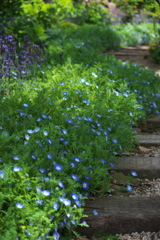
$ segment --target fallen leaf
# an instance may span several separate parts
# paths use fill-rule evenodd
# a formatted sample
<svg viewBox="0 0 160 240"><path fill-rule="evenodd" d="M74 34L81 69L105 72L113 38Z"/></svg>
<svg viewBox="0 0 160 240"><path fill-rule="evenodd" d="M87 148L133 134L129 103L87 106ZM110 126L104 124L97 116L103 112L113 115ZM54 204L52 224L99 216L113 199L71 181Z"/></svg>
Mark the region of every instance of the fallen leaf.
<svg viewBox="0 0 160 240"><path fill-rule="evenodd" d="M153 150L154 149L150 149L140 146L138 147L140 151L144 152L148 152Z"/></svg>
<svg viewBox="0 0 160 240"><path fill-rule="evenodd" d="M137 134L138 133L142 132L141 131L141 129L136 127Z"/></svg>
<svg viewBox="0 0 160 240"><path fill-rule="evenodd" d="M139 154L136 156L141 157L145 157L145 155L143 154Z"/></svg>
<svg viewBox="0 0 160 240"><path fill-rule="evenodd" d="M95 199L95 197L89 197L89 201L90 200L94 201Z"/></svg>

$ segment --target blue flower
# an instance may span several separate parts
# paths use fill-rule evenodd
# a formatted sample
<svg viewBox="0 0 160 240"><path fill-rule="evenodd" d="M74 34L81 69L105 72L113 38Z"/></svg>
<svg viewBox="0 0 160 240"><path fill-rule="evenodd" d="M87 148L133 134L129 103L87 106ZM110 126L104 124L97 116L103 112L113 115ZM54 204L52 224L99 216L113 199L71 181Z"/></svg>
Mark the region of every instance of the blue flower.
<svg viewBox="0 0 160 240"><path fill-rule="evenodd" d="M93 214L94 216L98 216L98 214L97 210L93 210Z"/></svg>
<svg viewBox="0 0 160 240"><path fill-rule="evenodd" d="M131 171L131 175L137 177L138 176L137 172L133 171Z"/></svg>
<svg viewBox="0 0 160 240"><path fill-rule="evenodd" d="M101 162L105 164L107 163L107 161L103 159L101 159Z"/></svg>
<svg viewBox="0 0 160 240"><path fill-rule="evenodd" d="M108 132L104 130L103 132L105 136L108 136Z"/></svg>
<svg viewBox="0 0 160 240"><path fill-rule="evenodd" d="M38 141L34 141L38 144L39 144L40 147L43 147L43 145L40 140L36 140Z"/></svg>
<svg viewBox="0 0 160 240"><path fill-rule="evenodd" d="M68 95L68 92L62 92L63 95Z"/></svg>
<svg viewBox="0 0 160 240"><path fill-rule="evenodd" d="M53 158L52 154L48 153L46 153L46 154L48 158L48 159L52 160Z"/></svg>
<svg viewBox="0 0 160 240"><path fill-rule="evenodd" d="M78 200L79 198L77 194L75 193L71 193L71 195L73 199L74 200Z"/></svg>
<svg viewBox="0 0 160 240"><path fill-rule="evenodd" d="M60 208L60 204L58 202L54 202L56 203L52 204L52 207L56 210L58 210Z"/></svg>
<svg viewBox="0 0 160 240"><path fill-rule="evenodd" d="M60 238L60 234L59 236L58 232L55 231L52 236L53 236L53 240L59 240Z"/></svg>
<svg viewBox="0 0 160 240"><path fill-rule="evenodd" d="M109 131L113 131L112 130L109 126L108 129Z"/></svg>
<svg viewBox="0 0 160 240"><path fill-rule="evenodd" d="M59 200L66 206L70 206L71 205L71 201L69 199L61 197L59 197Z"/></svg>
<svg viewBox="0 0 160 240"><path fill-rule="evenodd" d="M64 140L63 143L64 145L68 145L69 144L67 140Z"/></svg>
<svg viewBox="0 0 160 240"><path fill-rule="evenodd" d="M83 118L79 116L76 117L81 121Z"/></svg>
<svg viewBox="0 0 160 240"><path fill-rule="evenodd" d="M65 138L64 137L60 137L60 141L63 141L61 142L65 141Z"/></svg>
<svg viewBox="0 0 160 240"><path fill-rule="evenodd" d="M92 132L97 133L97 131L93 128L91 128Z"/></svg>
<svg viewBox="0 0 160 240"><path fill-rule="evenodd" d="M99 76L97 75L93 72L92 71L92 76L96 77L97 78Z"/></svg>
<svg viewBox="0 0 160 240"><path fill-rule="evenodd" d="M69 120L68 118L67 122L72 125L74 125L75 124L73 120Z"/></svg>
<svg viewBox="0 0 160 240"><path fill-rule="evenodd" d="M47 181L51 179L51 177L47 176L42 179L45 181Z"/></svg>
<svg viewBox="0 0 160 240"><path fill-rule="evenodd" d="M65 188L64 183L63 185L62 180L61 182L59 179L58 184L61 188Z"/></svg>
<svg viewBox="0 0 160 240"><path fill-rule="evenodd" d="M111 167L115 167L116 166L112 163L109 163Z"/></svg>
<svg viewBox="0 0 160 240"><path fill-rule="evenodd" d="M21 112L19 113L20 117L27 116L27 114L23 112Z"/></svg>
<svg viewBox="0 0 160 240"><path fill-rule="evenodd" d="M62 99L64 100L68 100L68 97L63 97Z"/></svg>
<svg viewBox="0 0 160 240"><path fill-rule="evenodd" d="M61 132L64 134L68 134L68 131L65 129L64 128Z"/></svg>
<svg viewBox="0 0 160 240"><path fill-rule="evenodd" d="M76 220L72 220L71 222L73 225L77 225L77 224Z"/></svg>
<svg viewBox="0 0 160 240"><path fill-rule="evenodd" d="M35 132L33 131L35 130L29 129L28 128L27 133L31 134Z"/></svg>
<svg viewBox="0 0 160 240"><path fill-rule="evenodd" d="M82 188L85 189L89 189L89 183L87 181L83 181L82 184Z"/></svg>
<svg viewBox="0 0 160 240"><path fill-rule="evenodd" d="M30 139L30 136L27 134L25 134L25 139L28 140Z"/></svg>
<svg viewBox="0 0 160 240"><path fill-rule="evenodd" d="M0 178L4 179L5 175L5 174L1 169L0 171Z"/></svg>
<svg viewBox="0 0 160 240"><path fill-rule="evenodd" d="M71 161L69 163L71 164L72 168L77 168L77 164L75 162Z"/></svg>
<svg viewBox="0 0 160 240"><path fill-rule="evenodd" d="M50 194L50 191L46 190L43 190L41 193L45 196L50 196L51 192Z"/></svg>
<svg viewBox="0 0 160 240"><path fill-rule="evenodd" d="M83 206L82 205L82 201L80 200L75 200L76 205L79 207Z"/></svg>
<svg viewBox="0 0 160 240"><path fill-rule="evenodd" d="M15 166L11 169L15 172L19 172L18 171L22 170L22 168L17 166Z"/></svg>
<svg viewBox="0 0 160 240"><path fill-rule="evenodd" d="M55 164L54 167L54 169L58 171L62 171L64 169L62 165L60 164Z"/></svg>
<svg viewBox="0 0 160 240"><path fill-rule="evenodd" d="M74 180L79 181L79 179L78 175L72 174L71 175L71 176Z"/></svg>
<svg viewBox="0 0 160 240"><path fill-rule="evenodd" d="M17 208L21 209L24 208L24 205L20 203L17 203L15 204Z"/></svg>
<svg viewBox="0 0 160 240"><path fill-rule="evenodd" d="M128 97L128 95L125 91L123 95L123 96Z"/></svg>
<svg viewBox="0 0 160 240"><path fill-rule="evenodd" d="M113 144L114 143L118 143L118 140L116 139L112 139Z"/></svg>
<svg viewBox="0 0 160 240"><path fill-rule="evenodd" d="M74 159L73 157L74 161L78 162L78 163L83 161L78 157L74 157Z"/></svg>
<svg viewBox="0 0 160 240"><path fill-rule="evenodd" d="M38 127L37 126L34 130L34 132L36 132L40 131L40 128Z"/></svg>
<svg viewBox="0 0 160 240"><path fill-rule="evenodd" d="M47 138L48 141L50 145L54 145L53 141L49 138Z"/></svg>
<svg viewBox="0 0 160 240"><path fill-rule="evenodd" d="M81 101L87 104L91 103L87 100L85 99L84 99Z"/></svg>
<svg viewBox="0 0 160 240"><path fill-rule="evenodd" d="M45 129L43 132L44 136L48 136L48 133Z"/></svg>
<svg viewBox="0 0 160 240"><path fill-rule="evenodd" d="M14 156L13 159L16 160L20 160L20 157L16 156Z"/></svg>
<svg viewBox="0 0 160 240"><path fill-rule="evenodd" d="M39 192L42 192L42 187L37 187L36 190L37 194Z"/></svg>
<svg viewBox="0 0 160 240"><path fill-rule="evenodd" d="M91 177L89 176L85 176L85 177L87 180L91 180Z"/></svg>
<svg viewBox="0 0 160 240"><path fill-rule="evenodd" d="M84 227L88 227L89 226L85 220L82 220L81 223L82 223Z"/></svg>
<svg viewBox="0 0 160 240"><path fill-rule="evenodd" d="M43 114L42 113L42 117L45 119L49 118L48 117L47 115Z"/></svg>
<svg viewBox="0 0 160 240"><path fill-rule="evenodd" d="M102 118L102 115L98 114L96 116L100 118Z"/></svg>
<svg viewBox="0 0 160 240"><path fill-rule="evenodd" d="M41 205L45 205L44 204L43 200L35 200L35 202Z"/></svg>
<svg viewBox="0 0 160 240"><path fill-rule="evenodd" d="M23 105L21 106L28 107L28 104L24 103L25 104L21 104Z"/></svg>
<svg viewBox="0 0 160 240"><path fill-rule="evenodd" d="M42 118L38 118L34 121L37 122L41 122L42 120Z"/></svg>
<svg viewBox="0 0 160 240"><path fill-rule="evenodd" d="M38 167L39 172L43 174L44 174L48 171L43 167Z"/></svg>
<svg viewBox="0 0 160 240"><path fill-rule="evenodd" d="M36 154L30 154L30 156L33 160L37 160L38 158L34 155Z"/></svg>
<svg viewBox="0 0 160 240"><path fill-rule="evenodd" d="M132 192L132 190L133 190L131 185L129 184L126 185L126 190L130 192Z"/></svg>

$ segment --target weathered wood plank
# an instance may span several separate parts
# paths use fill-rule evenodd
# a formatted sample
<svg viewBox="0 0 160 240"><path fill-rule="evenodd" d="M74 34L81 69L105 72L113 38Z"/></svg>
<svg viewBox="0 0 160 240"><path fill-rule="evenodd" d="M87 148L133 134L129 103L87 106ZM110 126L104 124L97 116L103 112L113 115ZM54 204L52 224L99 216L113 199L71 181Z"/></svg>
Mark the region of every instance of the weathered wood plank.
<svg viewBox="0 0 160 240"><path fill-rule="evenodd" d="M139 177L143 179L146 174L148 178L159 178L160 176L160 157L118 157L117 160L118 163L116 164L115 169L116 170L123 172L125 174L129 174L131 170L132 171L136 171L137 172Z"/></svg>
<svg viewBox="0 0 160 240"><path fill-rule="evenodd" d="M156 232L160 231L160 197L109 197L111 198L104 197L102 198L98 197L93 201L87 200L85 204L85 209L84 213L89 216L85 219L90 227L78 227L77 230L80 234L91 235L97 231L101 232L105 232L114 234L119 233L126 233L147 231ZM98 216L93 216L93 212L94 208L98 212Z"/></svg>
<svg viewBox="0 0 160 240"><path fill-rule="evenodd" d="M160 145L160 135L136 135L135 138L137 138L139 140L139 144L145 146L156 146Z"/></svg>
<svg viewBox="0 0 160 240"><path fill-rule="evenodd" d="M160 126L160 115L157 115L151 118L147 119L147 123L155 124L153 125L156 126Z"/></svg>

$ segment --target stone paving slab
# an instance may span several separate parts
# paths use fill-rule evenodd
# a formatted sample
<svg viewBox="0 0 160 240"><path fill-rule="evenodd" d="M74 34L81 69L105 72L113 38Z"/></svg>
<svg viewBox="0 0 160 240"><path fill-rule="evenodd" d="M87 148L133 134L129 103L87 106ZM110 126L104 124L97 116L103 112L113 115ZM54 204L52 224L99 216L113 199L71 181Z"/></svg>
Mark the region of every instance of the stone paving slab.
<svg viewBox="0 0 160 240"><path fill-rule="evenodd" d="M118 171L125 173L123 174L128 174L132 171L136 171L138 173L138 177L141 178L160 178L160 157L118 157L117 160L118 163L114 169Z"/></svg>
<svg viewBox="0 0 160 240"><path fill-rule="evenodd" d="M160 135L136 135L135 138L137 138L139 141L139 145L148 146L159 146L160 144Z"/></svg>
<svg viewBox="0 0 160 240"><path fill-rule="evenodd" d="M140 232L145 231L156 232L160 231L160 197L113 197L109 198L105 197L99 197L92 201L90 200L86 200L84 214L87 214L88 217L85 219L90 227L78 227L78 232L84 235L89 236L98 231L103 233L105 232L114 234L119 233L123 233ZM98 216L93 216L93 210L97 210Z"/></svg>

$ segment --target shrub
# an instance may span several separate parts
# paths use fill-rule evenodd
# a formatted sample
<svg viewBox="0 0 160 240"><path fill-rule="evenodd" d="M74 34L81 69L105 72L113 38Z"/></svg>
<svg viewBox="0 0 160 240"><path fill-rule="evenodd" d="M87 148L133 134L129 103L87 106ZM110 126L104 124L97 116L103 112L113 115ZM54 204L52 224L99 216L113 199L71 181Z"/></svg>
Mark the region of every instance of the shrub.
<svg viewBox="0 0 160 240"><path fill-rule="evenodd" d="M152 43L150 46L149 52L150 52L151 57L155 63L160 63L160 42L159 41Z"/></svg>

